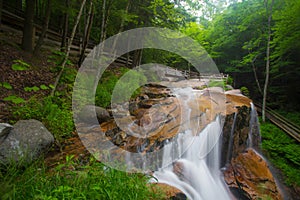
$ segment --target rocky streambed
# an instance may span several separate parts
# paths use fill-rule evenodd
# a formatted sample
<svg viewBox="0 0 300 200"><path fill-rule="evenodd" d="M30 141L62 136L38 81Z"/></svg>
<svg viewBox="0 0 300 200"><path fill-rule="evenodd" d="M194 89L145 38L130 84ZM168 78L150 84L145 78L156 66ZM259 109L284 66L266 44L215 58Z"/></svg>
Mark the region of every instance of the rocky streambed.
<svg viewBox="0 0 300 200"><path fill-rule="evenodd" d="M172 84L147 84L141 88L141 92L135 99L125 103L115 104L108 112L105 121L99 117L100 125L81 123L77 123L77 129L83 143L91 153L95 155L100 161L108 162L113 167L115 159L127 166L128 170L150 173L162 170L165 166L175 174L180 174L184 167L180 167L180 153L174 157L174 151L169 159L174 162L164 166L165 148L169 143L177 141L180 135L188 131L199 137L205 128L219 117L222 128L218 142L220 154L218 165L221 176L230 198L247 199L283 199L282 195L269 168L268 164L260 154L260 137L256 111L249 98L245 97L237 89L225 92L220 88L207 88L192 79L191 82L183 81ZM178 176L178 181L185 181L186 177ZM110 153L105 154L104 150Z"/></svg>

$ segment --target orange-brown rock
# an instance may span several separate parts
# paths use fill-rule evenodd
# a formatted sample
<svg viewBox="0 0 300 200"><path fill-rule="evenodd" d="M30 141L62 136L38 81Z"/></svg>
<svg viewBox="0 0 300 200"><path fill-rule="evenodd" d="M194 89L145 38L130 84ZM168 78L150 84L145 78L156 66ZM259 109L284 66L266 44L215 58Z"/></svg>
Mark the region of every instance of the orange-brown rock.
<svg viewBox="0 0 300 200"><path fill-rule="evenodd" d="M166 193L166 199L172 199L170 198L175 197L179 195L180 194L182 194L183 197L184 195L181 190L178 189L172 186L162 183L156 183L153 185L157 187L152 187L153 191L156 192L158 191L156 190L159 190L163 192L165 195Z"/></svg>
<svg viewBox="0 0 300 200"><path fill-rule="evenodd" d="M252 149L247 149L245 152L241 153L235 158L233 158L230 165L224 173L225 179L226 182L231 189L238 189L242 191L249 199L271 199L278 200L283 199L281 194L276 184L273 176L266 161L257 153Z"/></svg>

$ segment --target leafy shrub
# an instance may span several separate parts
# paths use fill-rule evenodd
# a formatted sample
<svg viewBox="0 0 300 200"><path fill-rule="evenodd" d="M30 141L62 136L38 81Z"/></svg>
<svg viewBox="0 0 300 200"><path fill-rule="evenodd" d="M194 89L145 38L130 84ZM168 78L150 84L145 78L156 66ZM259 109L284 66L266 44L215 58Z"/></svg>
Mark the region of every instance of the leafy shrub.
<svg viewBox="0 0 300 200"><path fill-rule="evenodd" d="M285 176L285 180L287 184L291 185L296 184L294 185L300 186L300 176L299 172L300 164L300 147L296 140L295 140L274 125L270 123L261 123L262 145L263 148L266 152L269 159L277 168L281 169Z"/></svg>
<svg viewBox="0 0 300 200"><path fill-rule="evenodd" d="M36 119L42 122L47 128L58 140L62 140L62 138L70 136L70 135L74 129L73 119L71 109L71 105L63 99L58 98L49 96L44 98L41 100L35 99L37 98L32 98L21 107L19 106L14 107L13 115L15 120L24 119Z"/></svg>
<svg viewBox="0 0 300 200"><path fill-rule="evenodd" d="M228 76L226 82L227 85L229 85L233 86L233 82L234 82L233 78L230 76Z"/></svg>
<svg viewBox="0 0 300 200"><path fill-rule="evenodd" d="M243 86L243 87L240 88L241 93L246 96L249 97L250 97L250 93L248 89L248 88Z"/></svg>
<svg viewBox="0 0 300 200"><path fill-rule="evenodd" d="M96 91L95 100L95 104L102 107L107 107L110 105L111 101L112 95L117 84L117 86L115 95L115 99L123 100L128 99L131 97L135 97L139 94L140 90L137 88L147 82L145 81L147 80L145 76L138 72L133 70L129 71L129 69L125 68L120 68L118 72L114 73L110 71L105 71L99 83ZM129 91L134 91L133 94L129 94Z"/></svg>
<svg viewBox="0 0 300 200"><path fill-rule="evenodd" d="M224 89L226 91L231 89L228 87L227 88L226 80L213 80L208 83L208 87L220 87Z"/></svg>
<svg viewBox="0 0 300 200"><path fill-rule="evenodd" d="M299 127L300 125L300 113L298 112L287 112L282 110L278 110L275 112L279 112L278 113L286 118L292 122L298 125Z"/></svg>

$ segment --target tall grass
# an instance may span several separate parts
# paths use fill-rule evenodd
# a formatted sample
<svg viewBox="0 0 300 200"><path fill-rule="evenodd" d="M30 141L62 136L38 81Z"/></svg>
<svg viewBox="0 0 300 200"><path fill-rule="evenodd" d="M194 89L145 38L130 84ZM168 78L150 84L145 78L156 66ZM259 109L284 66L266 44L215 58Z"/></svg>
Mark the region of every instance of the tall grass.
<svg viewBox="0 0 300 200"><path fill-rule="evenodd" d="M18 199L55 200L68 199L72 200L77 199L85 199L89 200L96 199L110 200L119 199L129 200L133 199L164 199L164 196L157 187L154 194L153 189L154 185L149 186L148 182L150 177L139 174L128 174L128 173L112 169L98 162L91 160L87 164L83 165L69 156L67 159L66 163L58 165L53 169L49 170L42 161L37 162L33 164L25 169L19 169L17 165L12 164L9 168L2 169L0 173L0 200Z"/></svg>

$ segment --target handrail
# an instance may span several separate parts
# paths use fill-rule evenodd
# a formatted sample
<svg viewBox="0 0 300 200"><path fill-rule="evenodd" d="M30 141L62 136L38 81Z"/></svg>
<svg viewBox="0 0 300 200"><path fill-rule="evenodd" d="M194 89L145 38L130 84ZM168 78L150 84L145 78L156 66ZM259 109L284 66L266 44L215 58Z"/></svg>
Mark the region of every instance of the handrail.
<svg viewBox="0 0 300 200"><path fill-rule="evenodd" d="M292 122L276 112L268 107L266 107L266 117L274 124L280 128L289 135L299 142L300 142L300 126ZM255 105L257 109L257 111L261 113L262 112L262 108L261 104L257 103L255 103Z"/></svg>

